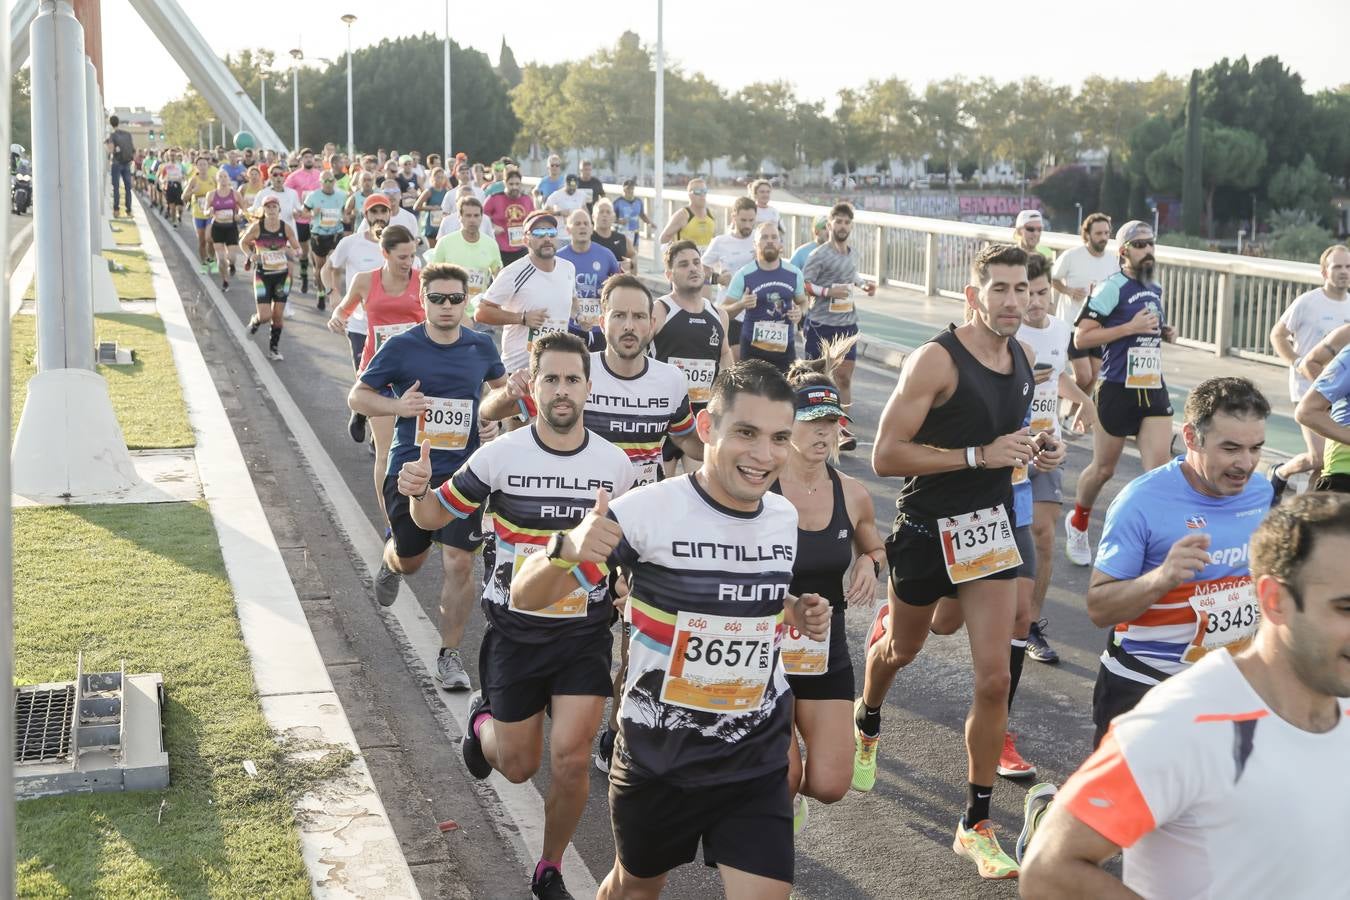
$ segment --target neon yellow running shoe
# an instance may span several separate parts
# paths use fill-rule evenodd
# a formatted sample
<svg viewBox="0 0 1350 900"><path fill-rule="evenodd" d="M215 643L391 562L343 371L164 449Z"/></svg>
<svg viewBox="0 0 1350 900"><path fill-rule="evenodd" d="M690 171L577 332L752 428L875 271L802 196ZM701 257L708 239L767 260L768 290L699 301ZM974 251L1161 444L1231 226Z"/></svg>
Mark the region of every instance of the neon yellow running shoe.
<svg viewBox="0 0 1350 900"><path fill-rule="evenodd" d="M876 757L880 736L870 737L863 734L855 725L855 756L851 787L858 792L868 792L873 788L876 778ZM858 706L863 701L859 699L855 705L855 720Z"/></svg>
<svg viewBox="0 0 1350 900"><path fill-rule="evenodd" d="M794 812L793 817L793 832L794 836L799 835L805 829L808 819L808 809L807 798L803 795L799 794L794 797L793 808Z"/></svg>
<svg viewBox="0 0 1350 900"><path fill-rule="evenodd" d="M954 852L975 862L981 878L995 880L1017 878L1020 870L1018 864L1003 851L996 837L993 824L987 818L967 830L962 822L958 821L953 847Z"/></svg>

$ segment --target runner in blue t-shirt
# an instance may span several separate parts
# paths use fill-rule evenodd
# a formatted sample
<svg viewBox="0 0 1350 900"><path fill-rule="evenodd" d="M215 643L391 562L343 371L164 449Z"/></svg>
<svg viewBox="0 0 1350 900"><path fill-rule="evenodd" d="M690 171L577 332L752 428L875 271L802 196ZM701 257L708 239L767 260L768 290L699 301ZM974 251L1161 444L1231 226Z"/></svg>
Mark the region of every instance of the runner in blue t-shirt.
<svg viewBox="0 0 1350 900"><path fill-rule="evenodd" d="M309 192L306 196L303 205L314 212L310 230L310 249L316 271L322 272L326 261L344 235L343 212L348 195L336 187L336 174L328 169L320 175L320 189ZM317 309L325 310L327 293L323 280L319 279L317 294Z"/></svg>
<svg viewBox="0 0 1350 900"><path fill-rule="evenodd" d="M611 250L592 241L593 227L590 215L585 209L577 209L567 216L567 225L570 242L557 251L557 257L571 261L576 271L576 295L581 303L576 317L570 321L568 330L586 342L590 352L604 352L605 342L601 325L600 291L606 280L621 271L618 261Z"/></svg>
<svg viewBox="0 0 1350 900"><path fill-rule="evenodd" d="M795 250L790 261L792 266L804 272L807 261L813 251L824 244L828 239L828 218L822 215L816 217L813 221L813 241L802 245Z"/></svg>
<svg viewBox="0 0 1350 900"><path fill-rule="evenodd" d="M433 540L442 544L444 571L441 592L441 645L436 678L444 689L468 690L471 685L457 650L475 598L472 574L473 552L483 543L480 515L429 532L413 522L408 498L398 491L398 473L403 465L429 453L433 488L447 480L478 446L480 438L478 413L483 385L505 388L505 369L489 335L461 326L467 299L468 274L458 266L436 263L421 270L421 300L427 321L388 339L378 350L349 395L349 406L365 416L398 416L384 487L384 504L392 535L385 545L381 565L375 577L375 597L383 607L395 602L402 576L413 574L425 563ZM393 398L381 393L386 386L393 387Z"/></svg>
<svg viewBox="0 0 1350 900"><path fill-rule="evenodd" d="M795 334L807 301L804 281L800 270L781 260L782 245L777 223L770 221L759 223L753 232L756 260L737 271L733 277L722 305L732 317L744 309L740 351L742 359L764 359L785 373L795 358Z"/></svg>
<svg viewBox="0 0 1350 900"><path fill-rule="evenodd" d="M617 219L616 224L621 233L625 235L635 249L639 243L639 232L641 223L652 224L645 212L643 199L635 196L635 180L630 178L623 181L623 195L612 202Z"/></svg>
<svg viewBox="0 0 1350 900"><path fill-rule="evenodd" d="M1082 470L1077 485L1076 505L1066 518L1066 554L1075 565L1089 565L1092 559L1088 531L1091 509L1104 485L1112 478L1127 437L1134 436L1145 473L1167 462L1172 440L1172 407L1162 374L1162 342L1176 342L1175 329L1166 323L1159 285L1153 282L1155 238L1151 226L1138 220L1125 223L1116 234L1121 271L1101 282L1085 304L1076 323L1074 343L1079 350L1104 347L1102 371L1095 395L1099 431L1092 461Z"/></svg>

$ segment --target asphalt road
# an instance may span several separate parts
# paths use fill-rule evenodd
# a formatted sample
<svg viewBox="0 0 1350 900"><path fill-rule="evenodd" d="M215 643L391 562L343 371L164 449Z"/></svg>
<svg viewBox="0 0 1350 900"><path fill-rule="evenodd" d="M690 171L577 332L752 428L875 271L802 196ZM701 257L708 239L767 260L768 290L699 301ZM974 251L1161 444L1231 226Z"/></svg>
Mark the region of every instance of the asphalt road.
<svg viewBox="0 0 1350 900"><path fill-rule="evenodd" d="M286 423L265 421L251 373L235 353L207 354L219 386L231 394L237 434L248 430L246 415L273 432L253 445L271 461L253 473L283 547L325 545L324 559L305 558L292 569L334 678L425 896L528 897L528 871L513 864L514 845L488 825L496 805L489 793L470 786L449 733L454 728L414 697L428 686L425 671L411 671L378 630L381 622L349 556L331 545L344 537L308 494L325 488L307 483L285 440ZM972 686L965 634L931 638L921 656L898 677L883 714L883 738L877 786L867 795L852 793L832 807L812 802L809 826L798 841L795 896L803 898L1015 896L1016 883L983 883L970 863L953 855L950 842L966 796L962 731ZM1089 569L1072 567L1063 556L1061 533L1046 610L1050 639L1063 658L1055 668L1027 661L1012 720L1023 756L1040 768L1037 780L1062 781L1084 758L1090 746L1090 698L1104 632L1089 623L1081 607ZM347 436L345 396L353 380L347 340L325 330L328 313L315 310L314 294L291 294L298 315L287 320L281 346L286 361L272 364L377 529L371 455ZM889 531L897 485L870 472L868 440L895 380L895 372L863 362L855 379L854 411L862 445L843 460L842 470L864 482L874 498L883 535ZM598 881L614 860L603 779L591 778L591 800L573 843ZM1002 780L995 788L993 814L1010 853L1019 827L1026 784ZM698 863L673 874L665 897L698 898L721 895L715 875ZM163 242L181 292L199 298L193 320L209 324L202 282L174 243ZM409 582L426 614L434 619L440 579L437 565L429 565ZM435 816L417 808L423 802L453 812L467 828L453 841L428 837ZM250 277L240 269L226 296L241 323L253 312ZM1139 473L1137 458L1128 454L1099 503L1093 534L1100 532L1100 514L1127 478ZM870 615L859 609L848 618L855 667L859 667ZM463 648L469 672L475 673L483 619L475 615ZM1071 446L1066 468L1066 497L1087 457L1086 440ZM547 765L533 780L542 795L548 788ZM195 248L190 224L178 231ZM253 339L266 348L266 327ZM508 886L518 870L520 889ZM338 676L355 668L360 678Z"/></svg>

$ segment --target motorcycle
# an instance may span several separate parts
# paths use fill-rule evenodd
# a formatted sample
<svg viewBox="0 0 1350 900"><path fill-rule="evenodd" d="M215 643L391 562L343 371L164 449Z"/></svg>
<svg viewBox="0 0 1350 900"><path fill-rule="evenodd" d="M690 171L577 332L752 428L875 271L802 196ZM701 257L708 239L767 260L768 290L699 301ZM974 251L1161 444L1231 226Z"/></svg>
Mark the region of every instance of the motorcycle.
<svg viewBox="0 0 1350 900"><path fill-rule="evenodd" d="M27 214L32 204L33 190L31 171L31 163L23 155L23 151L21 145L11 145L11 206L13 213L20 215Z"/></svg>

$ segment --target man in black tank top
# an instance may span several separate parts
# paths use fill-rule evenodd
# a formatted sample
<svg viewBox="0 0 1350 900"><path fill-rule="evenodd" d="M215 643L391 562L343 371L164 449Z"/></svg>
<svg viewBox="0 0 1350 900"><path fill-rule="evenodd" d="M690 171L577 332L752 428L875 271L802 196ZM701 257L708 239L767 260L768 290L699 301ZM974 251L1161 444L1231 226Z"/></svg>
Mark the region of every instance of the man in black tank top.
<svg viewBox="0 0 1350 900"><path fill-rule="evenodd" d="M694 415L706 406L712 383L718 372L732 364L731 348L726 338L728 326L726 313L717 309L702 294L704 275L699 249L692 241L680 240L670 244L665 251L666 278L672 284L672 292L656 301L653 311L654 336L652 343L652 354L657 360L675 365L684 373L689 391L691 410ZM684 455L673 441L667 440L663 448L663 463L666 477L674 476L675 462Z"/></svg>
<svg viewBox="0 0 1350 900"><path fill-rule="evenodd" d="M1047 471L1057 466L1065 454L1050 435L1032 435L1023 425L1032 399L1033 377L1028 358L1015 338L1029 294L1025 252L1010 245L988 245L975 256L970 284L965 288L968 323L947 328L906 359L897 385L882 414L872 458L877 475L903 477L895 530L886 543L890 575L887 607L880 611L869 642L863 694L854 708L857 725L854 789L869 790L875 780L881 706L898 670L912 661L925 644L937 599L956 595L964 613L974 667L974 697L967 725L968 805L957 827L953 850L975 862L983 878L1009 878L1017 876L1018 865L1000 849L989 819L990 800L1006 726L1010 644L1016 607L1015 578L1021 561L1014 543L1010 509L1013 469L1030 465Z"/></svg>

